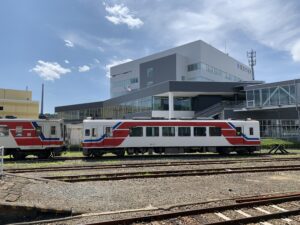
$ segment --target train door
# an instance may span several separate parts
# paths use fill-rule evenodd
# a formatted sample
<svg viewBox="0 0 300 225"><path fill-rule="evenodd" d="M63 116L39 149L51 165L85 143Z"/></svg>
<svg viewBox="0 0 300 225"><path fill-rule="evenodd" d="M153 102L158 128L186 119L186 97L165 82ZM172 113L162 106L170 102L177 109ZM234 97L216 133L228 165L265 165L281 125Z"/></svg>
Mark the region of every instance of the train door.
<svg viewBox="0 0 300 225"><path fill-rule="evenodd" d="M42 136L43 134L43 126L40 124L38 124L35 128L35 136L40 139L41 139L41 147L43 148Z"/></svg>
<svg viewBox="0 0 300 225"><path fill-rule="evenodd" d="M236 138L236 144L244 144L244 137L243 139L244 131L244 127L241 125L239 125L235 127L236 132L236 136L241 138Z"/></svg>

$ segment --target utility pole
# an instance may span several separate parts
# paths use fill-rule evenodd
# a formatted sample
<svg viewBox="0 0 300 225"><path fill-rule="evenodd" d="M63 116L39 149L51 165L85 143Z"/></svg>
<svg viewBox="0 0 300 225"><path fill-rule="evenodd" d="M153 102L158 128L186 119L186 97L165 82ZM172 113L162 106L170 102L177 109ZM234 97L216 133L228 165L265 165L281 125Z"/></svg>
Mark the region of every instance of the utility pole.
<svg viewBox="0 0 300 225"><path fill-rule="evenodd" d="M44 115L43 111L44 105L44 82L42 85L41 101L41 107L40 116L43 116Z"/></svg>
<svg viewBox="0 0 300 225"><path fill-rule="evenodd" d="M251 68L252 75L252 79L255 80L254 71L254 67L256 64L256 51L253 51L252 48L250 52L247 51L247 56L249 65Z"/></svg>

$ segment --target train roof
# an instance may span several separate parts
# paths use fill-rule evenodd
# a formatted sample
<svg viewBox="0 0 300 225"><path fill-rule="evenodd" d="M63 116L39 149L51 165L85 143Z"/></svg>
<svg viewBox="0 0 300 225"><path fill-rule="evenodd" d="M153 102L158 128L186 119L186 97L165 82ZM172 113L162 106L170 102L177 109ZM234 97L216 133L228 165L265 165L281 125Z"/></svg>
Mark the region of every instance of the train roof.
<svg viewBox="0 0 300 225"><path fill-rule="evenodd" d="M218 120L204 119L198 120L200 119L188 119L190 120L182 119L171 120L165 119L86 119L82 122L88 123L101 122L107 123L114 122L133 122L131 121L140 122L213 122L211 121L216 122L259 122L256 120Z"/></svg>
<svg viewBox="0 0 300 225"><path fill-rule="evenodd" d="M13 122L17 121L26 122L30 121L31 122L46 122L48 121L51 122L49 121L54 122L61 122L64 120L62 119L34 119L18 118L0 118L0 121L6 121Z"/></svg>

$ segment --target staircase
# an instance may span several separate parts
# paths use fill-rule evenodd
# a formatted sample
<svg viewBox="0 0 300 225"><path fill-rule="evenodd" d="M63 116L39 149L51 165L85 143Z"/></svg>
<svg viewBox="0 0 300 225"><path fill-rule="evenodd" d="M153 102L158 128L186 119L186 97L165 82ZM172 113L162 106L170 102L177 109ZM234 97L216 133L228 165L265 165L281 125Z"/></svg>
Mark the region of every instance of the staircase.
<svg viewBox="0 0 300 225"><path fill-rule="evenodd" d="M196 112L195 115L196 119L198 117L211 117L211 118L219 114L223 111L224 107L223 103L222 102L218 102L220 103L217 103L201 111Z"/></svg>

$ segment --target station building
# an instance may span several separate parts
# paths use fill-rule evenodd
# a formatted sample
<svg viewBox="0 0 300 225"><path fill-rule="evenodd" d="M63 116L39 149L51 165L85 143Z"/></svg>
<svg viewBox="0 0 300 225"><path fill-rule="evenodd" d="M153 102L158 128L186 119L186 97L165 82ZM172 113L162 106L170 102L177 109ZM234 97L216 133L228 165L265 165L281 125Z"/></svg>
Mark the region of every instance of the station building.
<svg viewBox="0 0 300 225"><path fill-rule="evenodd" d="M115 66L110 69L110 99L103 101L55 107L55 111L59 117L71 123L80 123L85 117L104 118L122 118L145 117L174 119L179 118L200 118L209 117L217 119L245 119L250 118L260 120L262 136L290 138L299 137L298 94L300 90L300 80L295 80L266 84L261 81L253 80L251 69L244 64L200 40L139 59Z"/></svg>
<svg viewBox="0 0 300 225"><path fill-rule="evenodd" d="M38 118L39 112L39 102L37 101L32 101L32 92L28 90L20 90L4 89L0 89L0 117L6 117L31 118Z"/></svg>

